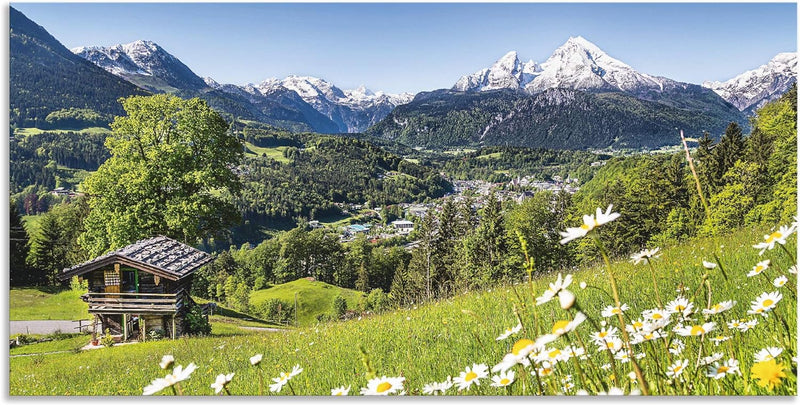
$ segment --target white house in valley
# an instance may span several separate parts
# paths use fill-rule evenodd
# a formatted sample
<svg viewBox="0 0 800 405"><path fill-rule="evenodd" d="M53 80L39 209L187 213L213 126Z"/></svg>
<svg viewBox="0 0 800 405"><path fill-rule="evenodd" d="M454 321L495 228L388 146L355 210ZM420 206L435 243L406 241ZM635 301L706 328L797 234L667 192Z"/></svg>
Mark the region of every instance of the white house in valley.
<svg viewBox="0 0 800 405"><path fill-rule="evenodd" d="M406 220L397 220L390 223L400 234L408 234L412 232L414 227L414 223L410 221Z"/></svg>

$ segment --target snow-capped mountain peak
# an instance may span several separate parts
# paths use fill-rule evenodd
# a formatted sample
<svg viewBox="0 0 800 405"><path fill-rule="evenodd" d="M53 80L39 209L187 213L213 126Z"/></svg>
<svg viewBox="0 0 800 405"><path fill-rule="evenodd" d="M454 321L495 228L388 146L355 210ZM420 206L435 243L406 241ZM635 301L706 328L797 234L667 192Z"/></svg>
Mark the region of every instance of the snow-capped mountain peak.
<svg viewBox="0 0 800 405"><path fill-rule="evenodd" d="M663 85L663 79L640 73L628 65L610 56L593 43L580 36L569 38L563 45L556 49L548 59L541 64L541 71L533 81L525 87L530 93L537 93L550 88L568 88L582 90L608 90L639 91L643 89L661 89Z"/></svg>
<svg viewBox="0 0 800 405"><path fill-rule="evenodd" d="M490 67L460 78L452 89L460 91L483 91L504 88L525 90L530 93L538 93L551 88L567 88L583 90L608 90L639 91L645 89L661 90L666 79L656 77L640 73L628 65L608 55L597 46L581 36L568 38L564 44L557 48L547 60L539 65L533 61L520 63L517 52L513 51L507 53Z"/></svg>
<svg viewBox="0 0 800 405"><path fill-rule="evenodd" d="M470 75L462 76L453 87L454 90L461 91L486 91L506 88L509 89L519 89L523 87L532 80L538 69L536 63L532 61L521 63L516 51L510 51L494 63L491 67L480 70Z"/></svg>
<svg viewBox="0 0 800 405"><path fill-rule="evenodd" d="M778 53L766 64L745 72L727 81L707 81L703 83L703 87L709 88L742 111L748 110L752 111L783 94L797 79L797 53L793 52Z"/></svg>
<svg viewBox="0 0 800 405"><path fill-rule="evenodd" d="M199 89L207 87L205 81L196 75L184 64L153 41L145 40L139 40L126 44L120 44L109 47L94 46L73 48L72 52L90 61L109 72L143 87L158 91L169 90L169 88L184 88ZM136 80L142 76L149 76L156 79L158 83Z"/></svg>

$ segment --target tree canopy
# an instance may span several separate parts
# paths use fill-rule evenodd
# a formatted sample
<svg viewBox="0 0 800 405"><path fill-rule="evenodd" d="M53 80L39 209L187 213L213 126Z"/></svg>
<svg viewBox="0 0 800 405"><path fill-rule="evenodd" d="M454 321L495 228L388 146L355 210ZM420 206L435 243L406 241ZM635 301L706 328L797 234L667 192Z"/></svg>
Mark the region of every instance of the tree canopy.
<svg viewBox="0 0 800 405"><path fill-rule="evenodd" d="M188 242L220 233L236 222L239 216L231 197L240 192L241 186L235 170L243 155L243 149L239 140L228 131L228 124L201 99L184 100L170 95L136 96L120 99L127 116L116 117L111 126L113 132L105 141L111 157L84 182L92 210L86 221L86 232L81 236L80 243L90 254L95 255L120 247L139 239L159 234Z"/></svg>

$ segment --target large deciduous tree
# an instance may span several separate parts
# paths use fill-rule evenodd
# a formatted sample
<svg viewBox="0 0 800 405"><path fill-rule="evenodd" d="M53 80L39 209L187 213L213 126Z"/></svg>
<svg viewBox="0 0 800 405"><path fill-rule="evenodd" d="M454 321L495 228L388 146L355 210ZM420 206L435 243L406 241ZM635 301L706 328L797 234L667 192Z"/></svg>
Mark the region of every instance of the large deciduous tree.
<svg viewBox="0 0 800 405"><path fill-rule="evenodd" d="M84 184L90 198L91 212L86 220L86 231L79 241L93 256L120 247L139 239L160 234L190 243L200 238L219 234L237 221L239 215L230 197L240 191L240 182L234 170L242 158L243 150L240 141L228 131L228 124L201 99L184 100L170 95L136 96L120 100L128 115L115 118L111 126L114 133L105 140L111 156Z"/></svg>

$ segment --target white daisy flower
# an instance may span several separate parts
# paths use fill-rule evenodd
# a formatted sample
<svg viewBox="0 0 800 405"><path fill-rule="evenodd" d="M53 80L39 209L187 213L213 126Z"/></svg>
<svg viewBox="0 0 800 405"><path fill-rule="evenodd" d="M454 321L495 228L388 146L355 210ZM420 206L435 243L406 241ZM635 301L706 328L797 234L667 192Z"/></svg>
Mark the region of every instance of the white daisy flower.
<svg viewBox="0 0 800 405"><path fill-rule="evenodd" d="M512 335L513 335L517 333L522 329L522 326L519 322L515 327L506 329L503 334L502 334L496 338L497 341L504 340Z"/></svg>
<svg viewBox="0 0 800 405"><path fill-rule="evenodd" d="M745 322L742 322L738 327L741 333L742 332L746 332L752 329L758 324L758 320L757 319L753 319Z"/></svg>
<svg viewBox="0 0 800 405"><path fill-rule="evenodd" d="M566 289L572 282L573 278L571 274L569 274L563 278L561 273L559 273L556 281L552 283L549 283L549 288L544 292L542 296L536 298L537 305L541 305L551 300L561 291Z"/></svg>
<svg viewBox="0 0 800 405"><path fill-rule="evenodd" d="M778 357L783 352L783 348L775 347L767 347L754 354L755 363L772 360Z"/></svg>
<svg viewBox="0 0 800 405"><path fill-rule="evenodd" d="M612 326L602 329L598 332L593 332L590 336L595 343L602 342L608 339L617 338L618 329Z"/></svg>
<svg viewBox="0 0 800 405"><path fill-rule="evenodd" d="M462 371L458 377L453 378L454 383L458 386L459 391L466 389L468 390L472 385L480 385L480 379L486 378L488 375L488 366L484 364L473 364L472 369L468 366Z"/></svg>
<svg viewBox="0 0 800 405"><path fill-rule="evenodd" d="M734 359L730 359L722 363L716 363L708 367L707 370L706 376L716 379L720 379L730 374L736 374L741 375L738 361Z"/></svg>
<svg viewBox="0 0 800 405"><path fill-rule="evenodd" d="M263 356L262 354L256 354L249 359L250 363L255 366L259 364L262 360Z"/></svg>
<svg viewBox="0 0 800 405"><path fill-rule="evenodd" d="M777 230L768 235L764 236L765 241L752 246L757 249L761 249L758 255L762 255L767 250L772 250L777 242L783 245L787 244L786 243L786 239L794 232L796 228L792 226L788 227L784 225Z"/></svg>
<svg viewBox="0 0 800 405"><path fill-rule="evenodd" d="M703 260L702 263L704 268L708 269L712 269L717 267L717 264L712 262L710 262Z"/></svg>
<svg viewBox="0 0 800 405"><path fill-rule="evenodd" d="M351 388L351 386L347 386L347 387L342 386L340 387L331 389L331 396L346 396L348 395Z"/></svg>
<svg viewBox="0 0 800 405"><path fill-rule="evenodd" d="M723 355L723 353L719 352L715 353L711 355L703 358L700 362L701 365L708 365L718 361L722 359Z"/></svg>
<svg viewBox="0 0 800 405"><path fill-rule="evenodd" d="M174 367L172 373L168 374L163 378L159 378L151 382L151 384L145 387L142 395L152 395L181 381L188 379L192 373L197 367L194 363L190 363L185 369L180 365Z"/></svg>
<svg viewBox="0 0 800 405"><path fill-rule="evenodd" d="M714 315L728 310L735 306L736 302L737 301L730 300L724 301L713 305L711 308L702 310L702 313L708 315Z"/></svg>
<svg viewBox="0 0 800 405"><path fill-rule="evenodd" d="M685 297L679 297L667 304L666 311L670 313L679 313L683 315L683 317L687 317L693 313L693 303L689 302Z"/></svg>
<svg viewBox="0 0 800 405"><path fill-rule="evenodd" d="M383 376L374 378L368 381L367 387L363 387L360 391L362 395L387 395L401 392L403 389L403 384L405 380L405 377L391 377Z"/></svg>
<svg viewBox="0 0 800 405"><path fill-rule="evenodd" d="M732 337L728 336L719 335L715 337L712 337L710 340L714 342L716 346L718 346L723 342L728 340Z"/></svg>
<svg viewBox="0 0 800 405"><path fill-rule="evenodd" d="M602 310L601 315L606 318L614 316L618 314L621 314L630 308L627 304L623 304L619 307L618 307L611 305L607 306L606 308Z"/></svg>
<svg viewBox="0 0 800 405"><path fill-rule="evenodd" d="M640 252L633 255L631 257L633 264L636 265L643 261L649 261L654 258L660 257L659 248L657 247L654 249L645 249Z"/></svg>
<svg viewBox="0 0 800 405"><path fill-rule="evenodd" d="M166 369L171 366L174 362L175 358L171 355L164 355L159 365L162 369Z"/></svg>
<svg viewBox="0 0 800 405"><path fill-rule="evenodd" d="M502 372L499 374L492 377L492 382L491 386L496 387L503 387L508 386L515 381L515 375L514 371L509 371L505 372Z"/></svg>
<svg viewBox="0 0 800 405"><path fill-rule="evenodd" d="M534 351L543 348L543 346L529 339L520 339L513 345L511 353L506 354L501 362L496 365L492 368L492 372L505 371L511 368L517 364L521 364L526 367L530 365L530 361L528 359L528 355Z"/></svg>
<svg viewBox="0 0 800 405"><path fill-rule="evenodd" d="M671 365L669 367L666 375L671 378L676 378L680 376L688 365L688 360L684 359L685 360L678 360Z"/></svg>
<svg viewBox="0 0 800 405"><path fill-rule="evenodd" d="M423 393L429 395L438 395L439 393L443 394L453 386L454 384L451 376L448 376L446 380L440 383L439 382L435 382L427 384L423 387Z"/></svg>
<svg viewBox="0 0 800 405"><path fill-rule="evenodd" d="M782 294L777 292L773 292L769 293L765 292L760 295L756 300L751 302L751 310L746 313L751 314L759 314L765 317L769 311L773 309L776 305L782 298Z"/></svg>
<svg viewBox="0 0 800 405"><path fill-rule="evenodd" d="M747 277L751 277L755 276L759 274L768 268L770 264L770 260L768 259L757 263L747 275Z"/></svg>
<svg viewBox="0 0 800 405"><path fill-rule="evenodd" d="M617 213L612 213L613 204L608 206L606 212L602 212L601 208L597 208L595 215L583 215L583 223L580 227L574 228L567 228L566 232L560 232L563 239L559 243L565 244L572 240L585 236L596 227L612 221L618 218L621 214Z"/></svg>
<svg viewBox="0 0 800 405"><path fill-rule="evenodd" d="M209 386L215 390L215 394L219 394L224 388L228 383L230 383L235 373L231 373L226 375L224 374L220 374L216 377L216 381Z"/></svg>
<svg viewBox="0 0 800 405"><path fill-rule="evenodd" d="M701 336L715 329L716 324L713 322L709 322L701 325L697 325L685 326L675 331L678 334L682 336Z"/></svg>
<svg viewBox="0 0 800 405"><path fill-rule="evenodd" d="M682 340L678 339L674 339L670 344L669 349L668 349L671 354L676 355L676 356L681 354L685 347L685 345Z"/></svg>
<svg viewBox="0 0 800 405"><path fill-rule="evenodd" d="M779 288L783 286L788 282L788 278L782 275L774 279L773 284L775 287Z"/></svg>

